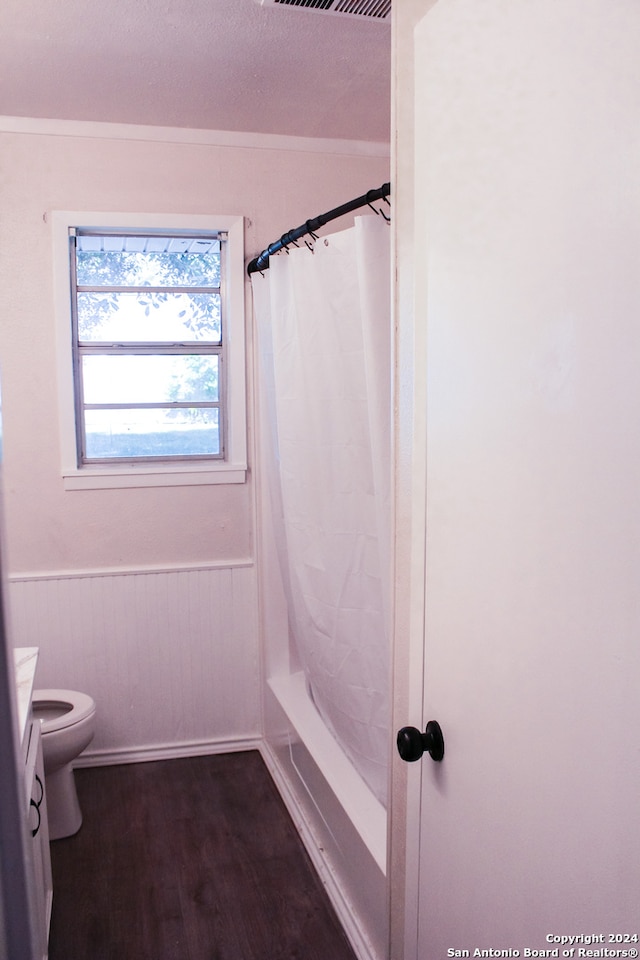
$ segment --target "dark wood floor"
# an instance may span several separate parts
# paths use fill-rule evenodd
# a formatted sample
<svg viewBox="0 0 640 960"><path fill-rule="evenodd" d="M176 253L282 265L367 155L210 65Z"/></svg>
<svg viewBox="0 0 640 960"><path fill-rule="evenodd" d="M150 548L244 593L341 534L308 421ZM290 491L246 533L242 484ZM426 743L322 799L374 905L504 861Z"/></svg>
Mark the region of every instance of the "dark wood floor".
<svg viewBox="0 0 640 960"><path fill-rule="evenodd" d="M318 960L356 960L259 753L251 752L78 770L75 774L84 823L77 836L52 843L54 894L49 960Z"/></svg>

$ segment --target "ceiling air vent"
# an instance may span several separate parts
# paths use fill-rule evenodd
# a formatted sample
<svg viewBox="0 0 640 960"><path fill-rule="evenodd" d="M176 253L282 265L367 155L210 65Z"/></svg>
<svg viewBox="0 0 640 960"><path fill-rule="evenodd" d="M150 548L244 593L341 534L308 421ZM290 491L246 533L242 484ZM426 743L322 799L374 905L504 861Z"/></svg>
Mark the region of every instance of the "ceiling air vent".
<svg viewBox="0 0 640 960"><path fill-rule="evenodd" d="M341 16L355 17L382 20L390 16L392 0L256 0L263 6L283 6L307 8L318 12Z"/></svg>

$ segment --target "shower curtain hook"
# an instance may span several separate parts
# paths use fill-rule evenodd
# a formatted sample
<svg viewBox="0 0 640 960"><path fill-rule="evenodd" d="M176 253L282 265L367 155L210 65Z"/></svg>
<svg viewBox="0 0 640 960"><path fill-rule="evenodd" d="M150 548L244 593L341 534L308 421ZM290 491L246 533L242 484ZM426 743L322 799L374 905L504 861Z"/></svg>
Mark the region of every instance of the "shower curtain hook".
<svg viewBox="0 0 640 960"><path fill-rule="evenodd" d="M373 206L372 200L377 199L376 195L376 191L371 190L366 193L366 201L367 205L371 208L376 215L380 215L381 212Z"/></svg>
<svg viewBox="0 0 640 960"><path fill-rule="evenodd" d="M386 216L383 210L375 207L369 198L371 195L376 193L376 191L369 191L366 196L366 201L368 206L372 209L375 214L383 217L385 221L389 224L390 222L390 218ZM381 198L376 196L374 199L382 199L389 203L386 196L384 196Z"/></svg>
<svg viewBox="0 0 640 960"><path fill-rule="evenodd" d="M305 239L305 244L311 253L314 254L315 252L315 250L313 246Z"/></svg>
<svg viewBox="0 0 640 960"><path fill-rule="evenodd" d="M389 199L388 200L388 195L383 195L381 199L386 203L388 207L391 207L391 203ZM380 212L383 217L384 217L388 224L390 224L391 220L391 218L386 216L384 212L381 208Z"/></svg>
<svg viewBox="0 0 640 960"><path fill-rule="evenodd" d="M318 235L314 231L311 225L313 221L307 220L305 224L306 230L307 232L315 242L318 238Z"/></svg>
<svg viewBox="0 0 640 960"><path fill-rule="evenodd" d="M299 247L299 245L294 237L292 237L292 230L281 237L280 242L286 253L289 255L288 245L292 244L297 247Z"/></svg>

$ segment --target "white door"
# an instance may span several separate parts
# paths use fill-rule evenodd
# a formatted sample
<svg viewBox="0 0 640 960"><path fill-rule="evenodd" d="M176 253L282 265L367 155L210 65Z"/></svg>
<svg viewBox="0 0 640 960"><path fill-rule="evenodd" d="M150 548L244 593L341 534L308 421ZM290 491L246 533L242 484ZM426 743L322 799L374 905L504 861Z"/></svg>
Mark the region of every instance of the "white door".
<svg viewBox="0 0 640 960"><path fill-rule="evenodd" d="M632 0L440 0L416 28L416 284L427 332L427 505L424 717L440 721L446 742L443 762L422 758L417 955L422 960L459 956L637 956L640 917L640 3Z"/></svg>

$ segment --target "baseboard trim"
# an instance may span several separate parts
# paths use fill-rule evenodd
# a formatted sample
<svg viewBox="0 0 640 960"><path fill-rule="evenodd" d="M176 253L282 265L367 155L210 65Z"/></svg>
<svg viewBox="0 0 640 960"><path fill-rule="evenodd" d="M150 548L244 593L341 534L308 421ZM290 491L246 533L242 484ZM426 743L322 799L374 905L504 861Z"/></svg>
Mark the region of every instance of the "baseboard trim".
<svg viewBox="0 0 640 960"><path fill-rule="evenodd" d="M318 841L308 823L295 795L282 771L276 756L266 741L260 741L259 748L263 759L298 832L315 869L326 890L333 907L358 960L379 960L369 939L358 922L355 912L339 880L321 849Z"/></svg>
<svg viewBox="0 0 640 960"><path fill-rule="evenodd" d="M74 768L106 766L175 759L179 758L212 755L261 749L262 742L258 736L248 738L195 741L176 744L167 744L111 750L85 751L73 764Z"/></svg>

